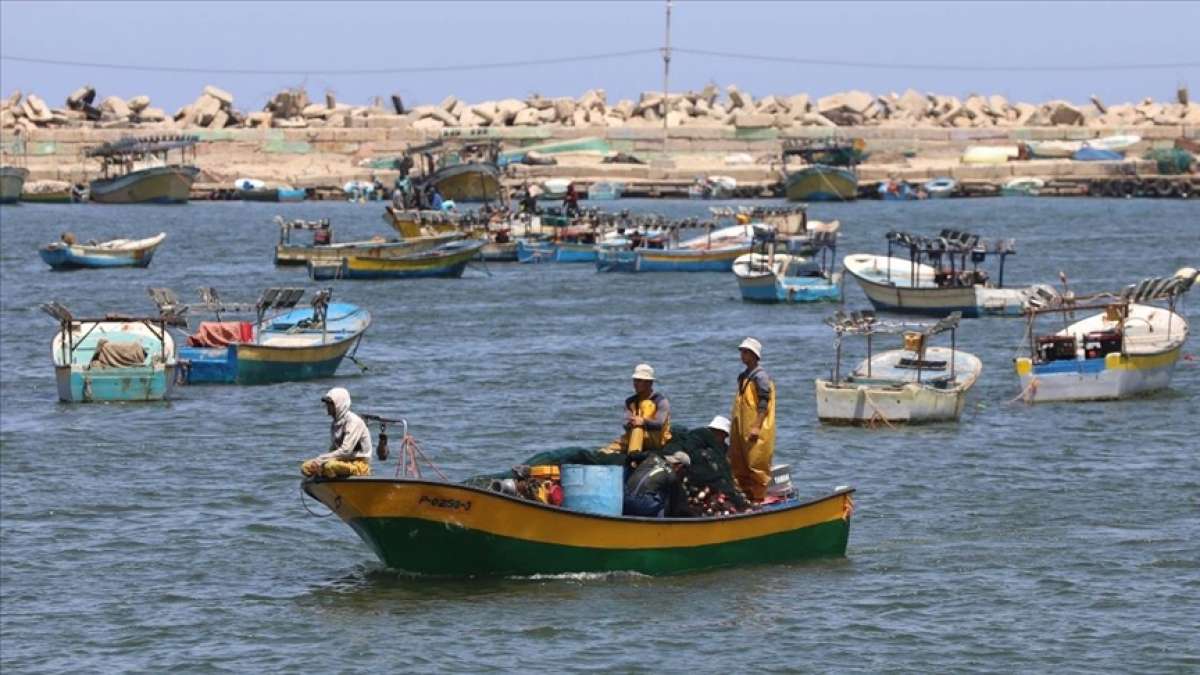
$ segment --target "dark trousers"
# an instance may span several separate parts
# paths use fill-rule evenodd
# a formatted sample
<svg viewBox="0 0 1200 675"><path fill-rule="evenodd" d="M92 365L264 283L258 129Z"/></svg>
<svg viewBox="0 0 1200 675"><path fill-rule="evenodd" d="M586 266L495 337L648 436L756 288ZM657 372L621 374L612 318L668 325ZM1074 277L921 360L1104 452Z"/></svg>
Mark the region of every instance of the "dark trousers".
<svg viewBox="0 0 1200 675"><path fill-rule="evenodd" d="M651 517L663 517L665 505L662 496L657 493L637 495L625 495L623 502L623 515Z"/></svg>

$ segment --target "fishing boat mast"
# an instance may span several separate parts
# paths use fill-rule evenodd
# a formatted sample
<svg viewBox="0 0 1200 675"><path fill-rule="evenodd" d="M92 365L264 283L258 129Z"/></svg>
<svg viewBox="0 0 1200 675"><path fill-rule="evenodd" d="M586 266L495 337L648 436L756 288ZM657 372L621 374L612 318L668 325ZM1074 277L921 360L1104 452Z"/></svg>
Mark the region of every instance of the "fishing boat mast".
<svg viewBox="0 0 1200 675"><path fill-rule="evenodd" d="M670 35L671 13L671 0L666 0L666 17L664 46L662 50L662 55L664 67L664 80L662 106L663 153L665 157L668 149L668 128L667 117L669 106L669 66L671 58Z"/></svg>

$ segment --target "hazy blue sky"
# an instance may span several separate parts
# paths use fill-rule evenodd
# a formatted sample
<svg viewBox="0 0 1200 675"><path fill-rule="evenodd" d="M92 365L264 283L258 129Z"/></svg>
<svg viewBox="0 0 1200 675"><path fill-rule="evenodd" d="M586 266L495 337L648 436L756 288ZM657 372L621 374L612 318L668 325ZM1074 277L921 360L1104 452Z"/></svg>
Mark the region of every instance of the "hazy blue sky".
<svg viewBox="0 0 1200 675"><path fill-rule="evenodd" d="M657 52L604 60L457 72L323 75L312 71L400 68L546 59L661 47L665 2L396 3L268 2L4 2L0 3L0 51L9 56L86 62L214 69L298 70L309 74L163 73L26 63L5 59L0 66L0 87L6 97L13 89L37 93L57 107L76 86L91 82L102 96L147 94L168 111L194 99L208 82L233 92L236 107L255 110L277 89L304 84L316 96L331 88L345 103L365 103L373 96L399 92L408 104L435 102L452 93L470 101L539 94L576 96L592 86L606 88L611 101L661 87L662 63ZM815 96L855 88L881 93L908 88L962 96L974 92L1036 102L1059 97L1083 102L1094 92L1110 102L1173 98L1177 84L1190 83L1193 99L1200 99L1199 3L977 3L973 2L873 3L702 2L682 0L673 4L672 42L675 47L795 58L884 63L1022 67L1181 64L1158 70L1043 72L913 70L762 62L677 53L672 62L671 90L735 83L756 96L805 92Z"/></svg>

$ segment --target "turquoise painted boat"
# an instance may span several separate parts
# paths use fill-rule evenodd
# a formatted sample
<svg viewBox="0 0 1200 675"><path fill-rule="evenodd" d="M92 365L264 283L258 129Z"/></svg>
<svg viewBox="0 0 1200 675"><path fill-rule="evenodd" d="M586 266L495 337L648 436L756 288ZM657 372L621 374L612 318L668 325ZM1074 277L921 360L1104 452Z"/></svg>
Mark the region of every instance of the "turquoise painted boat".
<svg viewBox="0 0 1200 675"><path fill-rule="evenodd" d="M168 398L175 382L176 356L175 343L161 317L113 317L101 319L76 319L63 305L48 302L40 307L59 322L60 328L52 341L51 349L59 400L66 402L115 402L164 400Z"/></svg>
<svg viewBox="0 0 1200 675"><path fill-rule="evenodd" d="M138 240L118 239L96 244L79 244L60 241L44 245L39 250L40 257L54 270L64 270L91 269L118 267L148 267L157 248L167 236L164 232L155 236Z"/></svg>
<svg viewBox="0 0 1200 675"><path fill-rule="evenodd" d="M424 278L460 278L468 263L477 256L488 241L471 239L453 241L427 251L398 257L374 258L352 256L344 258L337 262L308 261L309 276L315 280L350 279L401 279Z"/></svg>
<svg viewBox="0 0 1200 675"><path fill-rule="evenodd" d="M781 303L838 302L841 298L841 274L830 274L820 262L809 257L792 255L783 253L767 254L757 252L744 255L735 260L733 268L743 301L772 304Z"/></svg>
<svg viewBox="0 0 1200 675"><path fill-rule="evenodd" d="M181 379L188 384L208 383L254 385L332 377L345 357L356 349L371 322L371 314L356 304L329 302L330 290L319 291L311 306L291 309L303 294L302 289L268 289L255 307L261 317L252 324L248 322L201 323L197 332L189 336L187 345L179 349ZM269 317L265 314L278 309L288 310ZM231 311L228 306L220 311Z"/></svg>
<svg viewBox="0 0 1200 675"><path fill-rule="evenodd" d="M516 257L518 262L526 264L545 263L595 263L597 259L596 243L559 242L544 240L519 239L516 243Z"/></svg>
<svg viewBox="0 0 1200 675"><path fill-rule="evenodd" d="M853 507L852 488L840 488L831 494L804 502L796 500L742 514L718 517L668 519L602 515L571 510L476 487L416 479L363 477L331 480L307 480L301 484L304 492L321 502L348 524L388 567L407 572L439 576L514 576L583 573L633 572L652 575L668 575L729 566L781 563L813 558L845 556Z"/></svg>
<svg viewBox="0 0 1200 675"><path fill-rule="evenodd" d="M746 222L715 230L683 241L674 247L656 248L642 246L631 249L620 241L608 242L597 248L596 266L599 272L727 272L731 270L735 259L752 251L753 226Z"/></svg>

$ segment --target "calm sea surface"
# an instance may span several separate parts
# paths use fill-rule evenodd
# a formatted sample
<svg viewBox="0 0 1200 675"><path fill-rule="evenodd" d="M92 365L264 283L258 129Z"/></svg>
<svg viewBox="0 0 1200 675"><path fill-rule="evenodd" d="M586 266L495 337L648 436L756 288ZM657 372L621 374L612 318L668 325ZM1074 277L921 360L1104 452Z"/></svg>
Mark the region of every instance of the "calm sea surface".
<svg viewBox="0 0 1200 675"><path fill-rule="evenodd" d="M1019 318L965 321L958 342L986 364L960 423L890 430L825 427L816 421L812 380L832 367L832 332L820 322L834 307L743 305L733 275L597 275L592 267L493 265L469 269L461 281L335 282L335 297L368 306L375 320L359 352L368 373L345 362L335 380L254 387L189 387L167 404L58 404L48 346L57 326L36 305L55 298L79 313L151 310L146 286L168 286L190 300L198 286L216 286L225 298L251 300L266 285L310 285L301 269L272 267L273 216L331 218L340 240L386 233L377 204L318 203L274 205L229 202L165 207L21 205L0 208L0 666L5 672L102 670L643 671L1195 671L1200 668L1200 373L1194 337L1168 391L1139 401L1031 406L1010 402L1020 391L1011 363L1024 328ZM599 445L616 435L633 365L653 363L678 423L694 426L728 410L740 365L735 345L748 334L760 338L779 392L777 460L793 464L793 478L809 497L848 483L860 490L846 558L657 578L624 575L452 581L411 578L385 569L347 525L307 515L298 491L300 460L324 450L328 422L319 399L330 386L347 386L358 410L406 416L426 449L453 479L508 466L535 452L570 445ZM1077 292L1110 288L1200 263L1200 201L997 199L813 206L812 216L843 221L839 254L884 251L883 233L894 228L929 234L948 227L1019 241L1005 274L1009 283L1054 282L1062 269ZM35 250L67 229L81 240L169 233L150 269L52 273ZM620 207L703 216L704 203L622 201ZM851 281L846 305L866 308L866 299ZM1182 309L1196 327L1198 297Z"/></svg>

